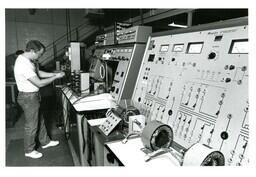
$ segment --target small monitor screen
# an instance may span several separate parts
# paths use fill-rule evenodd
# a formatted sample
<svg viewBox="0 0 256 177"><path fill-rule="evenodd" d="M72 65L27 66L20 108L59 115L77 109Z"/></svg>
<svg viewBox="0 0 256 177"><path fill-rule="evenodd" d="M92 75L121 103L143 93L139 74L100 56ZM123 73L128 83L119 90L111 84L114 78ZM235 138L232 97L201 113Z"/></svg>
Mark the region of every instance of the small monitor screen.
<svg viewBox="0 0 256 177"><path fill-rule="evenodd" d="M173 52L182 52L183 50L184 44L174 44L173 48Z"/></svg>
<svg viewBox="0 0 256 177"><path fill-rule="evenodd" d="M187 53L192 54L200 54L202 50L203 46L203 42L197 42L195 43L190 43L188 44Z"/></svg>
<svg viewBox="0 0 256 177"><path fill-rule="evenodd" d="M160 50L160 52L167 52L169 47L169 45L161 45Z"/></svg>
<svg viewBox="0 0 256 177"><path fill-rule="evenodd" d="M244 39L240 40L234 40L232 41L229 53L234 54L247 54L249 52L248 39Z"/></svg>

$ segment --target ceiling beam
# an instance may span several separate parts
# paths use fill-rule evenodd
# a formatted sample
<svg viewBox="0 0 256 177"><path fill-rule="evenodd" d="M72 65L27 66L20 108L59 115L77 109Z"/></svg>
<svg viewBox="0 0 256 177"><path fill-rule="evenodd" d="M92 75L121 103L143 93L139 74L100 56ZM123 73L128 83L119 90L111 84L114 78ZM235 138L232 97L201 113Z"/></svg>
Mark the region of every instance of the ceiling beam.
<svg viewBox="0 0 256 177"><path fill-rule="evenodd" d="M194 9L155 9L153 14L151 11L147 13L143 14L143 24L148 23L163 19L169 17L174 16L179 14L188 13L192 11L194 11ZM124 22L132 22L134 26L142 24L141 23L141 17L137 16Z"/></svg>
<svg viewBox="0 0 256 177"><path fill-rule="evenodd" d="M141 25L143 21L143 24L152 22L156 21L169 17L185 13L193 12L196 9L152 9L148 12L143 14L143 16L140 16L140 15L133 18L130 18L123 22L131 23L134 25L132 26ZM113 25L105 28L103 29L106 31L110 31L114 30L114 26Z"/></svg>

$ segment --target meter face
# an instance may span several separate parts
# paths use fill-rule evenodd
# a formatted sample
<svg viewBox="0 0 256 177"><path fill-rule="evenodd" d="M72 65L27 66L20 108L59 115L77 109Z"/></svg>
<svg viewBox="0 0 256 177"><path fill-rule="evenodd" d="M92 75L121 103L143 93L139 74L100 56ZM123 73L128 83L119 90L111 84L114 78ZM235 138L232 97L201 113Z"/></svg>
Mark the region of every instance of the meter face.
<svg viewBox="0 0 256 177"><path fill-rule="evenodd" d="M233 40L231 44L230 53L233 54L247 54L249 52L248 39L243 39L245 40Z"/></svg>
<svg viewBox="0 0 256 177"><path fill-rule="evenodd" d="M203 42L199 42L197 43L190 43L188 44L187 53L190 54L200 54L202 50L203 46Z"/></svg>
<svg viewBox="0 0 256 177"><path fill-rule="evenodd" d="M182 52L183 50L184 44L174 44L173 48L173 52Z"/></svg>
<svg viewBox="0 0 256 177"><path fill-rule="evenodd" d="M169 45L161 45L160 50L160 52L167 52L169 48Z"/></svg>

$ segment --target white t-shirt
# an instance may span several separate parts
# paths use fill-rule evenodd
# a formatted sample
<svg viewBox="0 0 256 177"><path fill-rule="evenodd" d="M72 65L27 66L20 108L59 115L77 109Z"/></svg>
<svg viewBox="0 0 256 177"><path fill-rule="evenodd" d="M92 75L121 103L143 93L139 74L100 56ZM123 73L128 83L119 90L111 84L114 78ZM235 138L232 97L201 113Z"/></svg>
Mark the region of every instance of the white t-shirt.
<svg viewBox="0 0 256 177"><path fill-rule="evenodd" d="M22 55L19 55L16 60L14 67L14 74L17 86L19 91L24 92L35 92L39 91L39 88L30 82L28 79L38 75L36 73L36 68L34 64L27 58Z"/></svg>

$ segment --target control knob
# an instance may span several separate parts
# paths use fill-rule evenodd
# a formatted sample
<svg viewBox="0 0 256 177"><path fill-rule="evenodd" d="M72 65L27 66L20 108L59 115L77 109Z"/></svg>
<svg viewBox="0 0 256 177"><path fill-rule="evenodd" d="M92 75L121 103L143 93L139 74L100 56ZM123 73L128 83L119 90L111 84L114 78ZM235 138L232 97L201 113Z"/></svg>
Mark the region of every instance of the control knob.
<svg viewBox="0 0 256 177"><path fill-rule="evenodd" d="M211 52L208 56L208 59L214 59L216 57L216 53L215 52Z"/></svg>

